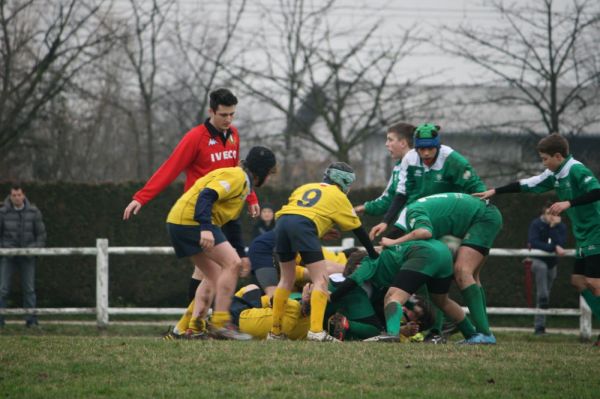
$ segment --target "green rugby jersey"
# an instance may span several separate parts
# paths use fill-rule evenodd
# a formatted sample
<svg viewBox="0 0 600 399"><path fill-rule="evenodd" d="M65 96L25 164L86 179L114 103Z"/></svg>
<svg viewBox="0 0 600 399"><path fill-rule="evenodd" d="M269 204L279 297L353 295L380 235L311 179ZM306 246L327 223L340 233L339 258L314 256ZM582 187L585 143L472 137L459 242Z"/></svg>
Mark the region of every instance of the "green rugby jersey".
<svg viewBox="0 0 600 399"><path fill-rule="evenodd" d="M445 278L453 275L453 267L452 256L447 246L437 240L432 239L428 240L411 241L387 248L382 251L378 259L374 260L367 257L362 261L360 265L356 270L349 278L353 280L360 285L369 280L376 288L389 287L400 269L411 270L417 272L436 278Z"/></svg>
<svg viewBox="0 0 600 399"><path fill-rule="evenodd" d="M326 318L331 315L337 312L340 312L350 320L358 320L370 317L376 314L367 293L363 287L359 286L349 291L346 295L334 302L328 302L326 309ZM345 280L341 274L335 274L330 276L328 287L328 290L332 293L337 290L337 286Z"/></svg>
<svg viewBox="0 0 600 399"><path fill-rule="evenodd" d="M458 193L444 193L442 194L436 194L421 198L404 208L399 217L395 226L407 232L422 228L431 232L433 238L440 238L446 235L451 235L463 239L476 217L484 213L487 203L479 199L468 194Z"/></svg>
<svg viewBox="0 0 600 399"><path fill-rule="evenodd" d="M364 203L365 209L365 213L369 215L382 215L386 213L393 199L396 194L397 187L400 175L401 167L401 161L398 161L392 171L392 173L387 185L382 194L377 198L373 200Z"/></svg>
<svg viewBox="0 0 600 399"><path fill-rule="evenodd" d="M554 173L547 168L542 174L525 179L519 180L521 191L528 192L542 193L554 189L560 201L566 201L574 199L595 189L600 188L600 184L592 172L580 162L569 155L558 169ZM586 256L600 253L600 200L588 204L572 207L566 210L567 214L571 221L573 233L577 243L578 255Z"/></svg>
<svg viewBox="0 0 600 399"><path fill-rule="evenodd" d="M423 163L417 151L413 149L406 154L401 162L396 192L405 195L409 204L420 198L437 193L456 192L473 193L486 191L485 186L466 159L456 151L443 144L438 150L436 161L429 167Z"/></svg>

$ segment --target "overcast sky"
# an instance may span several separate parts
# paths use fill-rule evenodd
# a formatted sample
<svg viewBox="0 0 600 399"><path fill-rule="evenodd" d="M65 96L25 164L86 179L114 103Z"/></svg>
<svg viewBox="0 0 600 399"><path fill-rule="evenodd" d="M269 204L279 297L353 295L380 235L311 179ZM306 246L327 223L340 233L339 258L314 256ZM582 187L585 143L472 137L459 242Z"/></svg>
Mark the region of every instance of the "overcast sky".
<svg viewBox="0 0 600 399"><path fill-rule="evenodd" d="M340 28L353 31L347 37L349 41L353 39L358 40L367 29L377 22L380 26L376 37L383 42L396 39L400 30L416 25L416 33L422 37L441 37L437 34L442 26L456 27L463 23L487 28L503 24L501 17L490 5L489 1L473 0L337 0L331 15L330 23L339 24ZM459 59L448 56L435 47L424 44L415 50L410 57L403 60L399 67L410 76L417 74L433 75L425 81L430 84L471 84L488 80L479 69ZM240 28L240 34L249 36L256 31L257 25L264 24L261 7L278 8L279 0L249 0ZM180 0L181 7L188 10L192 9L205 13L207 18L216 19L225 18L226 3L212 0ZM279 40L277 31L266 24L267 37L275 43ZM559 10L572 3L574 0L554 0L555 9ZM513 4L541 3L541 0L505 1L506 6ZM306 0L307 5L313 4L318 5L324 2ZM339 42L340 47L344 47L343 43Z"/></svg>

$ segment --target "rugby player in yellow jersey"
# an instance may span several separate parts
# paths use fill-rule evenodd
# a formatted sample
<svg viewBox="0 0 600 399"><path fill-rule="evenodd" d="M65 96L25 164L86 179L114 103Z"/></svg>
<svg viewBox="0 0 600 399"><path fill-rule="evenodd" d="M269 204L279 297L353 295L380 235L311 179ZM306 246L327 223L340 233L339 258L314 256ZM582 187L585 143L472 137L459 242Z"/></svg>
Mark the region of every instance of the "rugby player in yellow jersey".
<svg viewBox="0 0 600 399"><path fill-rule="evenodd" d="M267 148L258 146L252 148L240 167L218 169L197 180L194 184L173 206L167 218L167 228L177 257L191 257L195 264L199 266L206 278L196 291L195 304L191 321L201 320L206 314L214 292L215 300L214 311L211 320L211 332L214 338L223 339L250 340L251 336L239 332L235 326L230 323L231 318L229 309L241 266L241 259L235 250L226 239L220 227L232 220L238 218L248 194L256 187L262 187L270 174L274 173L276 165L275 155Z"/></svg>
<svg viewBox="0 0 600 399"><path fill-rule="evenodd" d="M269 273L256 274L258 287L265 294L258 297L263 306L255 306L253 311L243 317L245 325L234 323L240 326L240 330L260 338L265 338L271 328L272 320L263 320L267 317L272 318L271 298L276 288L278 280L278 273L273 256L273 252L275 244L275 232L271 230L257 237L252 243L248 251L248 256L252 268L259 267L262 272L270 268ZM192 322L191 318L194 310L194 301L193 299L176 325L162 337L166 340L173 340L181 338L194 339L203 339L208 337L201 333L203 320L196 320ZM353 246L336 253L326 248L322 248L328 275L343 272L349 255L359 249ZM298 292L302 291L304 286L310 282L310 276L301 259L296 258L295 281L294 285ZM297 312L293 307L299 304L288 302L288 306L285 311L283 329L287 337L293 340L298 335L290 332L289 326L295 325L285 319L294 319ZM247 287L242 293L242 289L234 295L240 297L251 290ZM263 334L254 334L256 330L263 331L268 321L268 327ZM252 328L253 323L261 326ZM255 308L262 308L266 311L260 311ZM260 248L253 244L261 244ZM306 337L306 331L301 338Z"/></svg>
<svg viewBox="0 0 600 399"><path fill-rule="evenodd" d="M360 242L367 250L370 257L377 258L377 254L347 196L348 191L355 178L354 170L344 162L334 162L326 169L323 182L306 184L293 191L288 201L276 215L276 251L280 259L280 280L274 294L273 303L273 326L267 339L283 339L281 320L285 311L286 304L295 280L296 254L299 252L307 267L314 286L311 295L310 329L306 339L313 341L338 341L323 330L323 320L328 298L328 279L326 267L319 239L336 223L342 231L352 230Z"/></svg>

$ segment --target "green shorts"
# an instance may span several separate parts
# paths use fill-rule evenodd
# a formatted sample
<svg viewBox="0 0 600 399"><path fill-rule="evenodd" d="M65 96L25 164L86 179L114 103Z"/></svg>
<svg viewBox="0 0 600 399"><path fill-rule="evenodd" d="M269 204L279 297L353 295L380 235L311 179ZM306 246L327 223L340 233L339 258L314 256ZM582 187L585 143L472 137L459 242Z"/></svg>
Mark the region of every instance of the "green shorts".
<svg viewBox="0 0 600 399"><path fill-rule="evenodd" d="M401 268L403 270L409 270L421 273L434 278L446 278L453 275L453 262L452 255L448 247L438 240L427 240L427 246L420 246L416 245L411 248L408 256Z"/></svg>
<svg viewBox="0 0 600 399"><path fill-rule="evenodd" d="M464 237L462 241L462 245L469 244L489 249L491 248L495 239L502 227L502 215L496 206L492 205L488 205L483 213L477 215Z"/></svg>

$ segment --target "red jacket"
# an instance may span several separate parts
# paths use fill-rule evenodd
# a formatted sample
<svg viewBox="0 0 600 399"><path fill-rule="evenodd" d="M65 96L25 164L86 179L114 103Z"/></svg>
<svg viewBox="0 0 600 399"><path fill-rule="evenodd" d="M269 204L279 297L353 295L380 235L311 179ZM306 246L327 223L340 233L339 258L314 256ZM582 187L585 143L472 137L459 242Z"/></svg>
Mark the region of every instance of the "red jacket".
<svg viewBox="0 0 600 399"><path fill-rule="evenodd" d="M157 170L147 182L132 198L145 205L175 180L184 171L186 175L184 191L188 190L197 179L218 168L239 166L239 137L237 129L231 125L224 138L222 134L213 127L207 120L204 124L196 126L186 133L168 158ZM251 192L247 199L248 204L257 204L258 202L255 192Z"/></svg>

